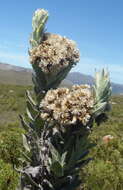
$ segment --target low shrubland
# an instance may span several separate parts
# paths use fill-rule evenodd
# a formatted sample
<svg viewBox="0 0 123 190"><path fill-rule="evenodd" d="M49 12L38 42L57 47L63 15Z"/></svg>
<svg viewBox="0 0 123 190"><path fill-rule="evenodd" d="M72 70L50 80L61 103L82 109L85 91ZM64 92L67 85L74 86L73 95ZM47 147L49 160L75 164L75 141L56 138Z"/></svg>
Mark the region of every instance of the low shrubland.
<svg viewBox="0 0 123 190"><path fill-rule="evenodd" d="M14 167L19 167L21 164L23 147L22 144L22 133L25 131L20 127L19 118L19 113L23 113L24 115L24 105L25 99L24 101L25 93L25 87L19 86L9 85L5 85L1 84L0 87L0 190L15 190L18 184L19 176L17 172L15 171Z"/></svg>
<svg viewBox="0 0 123 190"><path fill-rule="evenodd" d="M104 123L99 127L97 125L93 128L93 132L90 138L91 142L98 145L91 150L90 154L93 159L85 168L81 170L80 177L82 178L82 182L81 189L86 190L105 190L109 189L114 190L123 190L123 96L112 96L112 110L110 114L109 113L109 118L108 122ZM25 113L25 90L27 88L20 86L4 85L0 85L0 115L2 115L0 121L0 190L15 190L18 184L19 176L13 168L13 164L18 167L21 163L21 158L22 154L20 153L23 151L22 144L22 139L21 135L23 131L21 128L18 117L19 113ZM114 137L110 142L106 143L104 142L103 137L107 135L110 135ZM16 105L17 103L17 111L13 110L13 98ZM6 102L9 102L9 107ZM30 87L27 89L31 89Z"/></svg>
<svg viewBox="0 0 123 190"><path fill-rule="evenodd" d="M100 127L96 126L94 127L93 132L90 138L93 143L97 144L98 145L91 150L91 155L93 159L81 172L81 176L83 179L83 184L84 182L83 189L86 190L105 190L109 189L114 190L122 190L123 188L123 96L113 96L112 99L112 110L110 114L109 113L109 118L108 122L104 123ZM105 142L103 138L107 135L111 135L113 137L109 142Z"/></svg>

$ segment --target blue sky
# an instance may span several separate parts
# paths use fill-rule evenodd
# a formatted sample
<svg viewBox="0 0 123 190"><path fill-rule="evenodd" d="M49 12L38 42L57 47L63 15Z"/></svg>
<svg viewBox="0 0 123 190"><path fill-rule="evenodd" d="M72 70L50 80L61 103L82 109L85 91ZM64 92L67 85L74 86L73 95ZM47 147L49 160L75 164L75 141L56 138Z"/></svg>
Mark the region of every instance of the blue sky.
<svg viewBox="0 0 123 190"><path fill-rule="evenodd" d="M48 10L50 15L47 25L47 30L50 32L60 34L68 37L76 41L80 50L81 56L81 60L73 70L74 71L78 71L85 74L89 74L94 75L95 68L98 70L104 67L110 71L111 81L123 84L123 0L56 0L23 0L19 1L15 0L5 0L0 2L0 61L12 64L26 67L30 67L28 59L28 49L29 45L28 40L29 40L29 36L32 30L31 24L33 12L38 8L43 8Z"/></svg>

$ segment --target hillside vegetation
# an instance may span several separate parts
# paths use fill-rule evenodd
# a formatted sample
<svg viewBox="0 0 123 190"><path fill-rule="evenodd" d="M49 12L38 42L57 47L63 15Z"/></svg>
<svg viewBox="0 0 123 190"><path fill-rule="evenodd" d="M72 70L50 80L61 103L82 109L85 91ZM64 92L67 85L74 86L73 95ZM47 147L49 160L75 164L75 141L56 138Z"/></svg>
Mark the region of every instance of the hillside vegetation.
<svg viewBox="0 0 123 190"><path fill-rule="evenodd" d="M94 159L81 171L80 176L82 180L81 190L122 190L123 188L123 96L113 96L112 99L113 104L112 105L112 110L110 114L109 113L109 118L108 122L104 123L100 126L95 126L89 140L94 144L98 144L91 151L91 155ZM27 90L27 86L7 85L2 84L0 87L0 190L15 190L17 186L19 177L17 173L13 169L13 165L17 166L21 165L22 153L23 150L21 134L24 132L21 128L18 115L21 114L25 115L26 106L25 95L25 91ZM114 138L108 143L104 143L103 138L106 135L112 135ZM33 89L29 85L28 89Z"/></svg>
<svg viewBox="0 0 123 190"><path fill-rule="evenodd" d="M6 71L7 70L3 71L5 70L0 70L0 83L5 84L21 85L24 86L22 85L27 85L27 86L32 84L31 76L31 72L21 71L8 70Z"/></svg>
<svg viewBox="0 0 123 190"><path fill-rule="evenodd" d="M112 99L112 110L110 114L109 115L109 120L105 123L101 124L101 126L95 126L93 130L93 132L90 137L90 139L93 143L97 144L91 151L91 156L93 157L93 161L90 162L81 173L81 177L82 177L84 182L85 182L84 186L84 190L122 190L123 188L123 96L113 96ZM113 136L113 139L108 143L104 142L103 137L107 135L109 135Z"/></svg>

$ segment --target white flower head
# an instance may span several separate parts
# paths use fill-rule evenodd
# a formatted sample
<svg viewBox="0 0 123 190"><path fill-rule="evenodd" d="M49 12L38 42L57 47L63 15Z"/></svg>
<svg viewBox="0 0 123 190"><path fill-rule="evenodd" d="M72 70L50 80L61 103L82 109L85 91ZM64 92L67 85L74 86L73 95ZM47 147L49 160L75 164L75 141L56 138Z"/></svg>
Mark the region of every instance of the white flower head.
<svg viewBox="0 0 123 190"><path fill-rule="evenodd" d="M50 117L55 120L61 124L65 125L76 124L77 121L79 121L84 125L86 125L89 121L91 117L91 110L93 106L93 102L94 102L90 87L91 86L82 85L74 86L70 89L66 88L59 88L55 90L49 90L44 98L41 103L40 106L45 111L41 112L41 117L44 118L44 113L47 118L51 118ZM45 110L48 110L48 114L47 116Z"/></svg>

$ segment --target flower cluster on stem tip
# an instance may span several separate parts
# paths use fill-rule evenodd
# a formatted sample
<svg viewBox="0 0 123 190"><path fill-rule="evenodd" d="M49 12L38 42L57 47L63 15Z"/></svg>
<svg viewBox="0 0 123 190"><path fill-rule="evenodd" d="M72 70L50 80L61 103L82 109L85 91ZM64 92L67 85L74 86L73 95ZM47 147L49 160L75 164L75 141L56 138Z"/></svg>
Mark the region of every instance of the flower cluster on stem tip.
<svg viewBox="0 0 123 190"><path fill-rule="evenodd" d="M93 107L93 103L94 103L91 89L89 85L73 85L71 89L65 88L60 88L53 90L49 90L46 95L45 97L42 101L41 100L40 107L43 111L41 113L41 117L44 119L53 119L64 125L76 124L77 121L79 121L84 125L86 125L88 122L91 116L91 111Z"/></svg>
<svg viewBox="0 0 123 190"><path fill-rule="evenodd" d="M39 63L39 67L41 68L44 73L55 72L62 69L63 68L67 67L70 64L74 64L78 62L79 60L79 51L76 47L76 46L75 42L59 35L46 33L44 34L44 38L42 42L39 46L34 48L31 50L30 51L30 61L32 65L35 64Z"/></svg>

